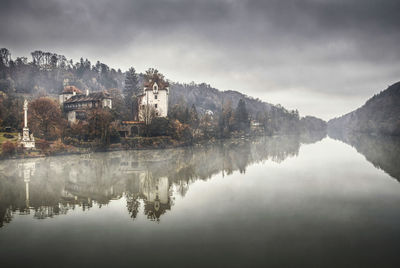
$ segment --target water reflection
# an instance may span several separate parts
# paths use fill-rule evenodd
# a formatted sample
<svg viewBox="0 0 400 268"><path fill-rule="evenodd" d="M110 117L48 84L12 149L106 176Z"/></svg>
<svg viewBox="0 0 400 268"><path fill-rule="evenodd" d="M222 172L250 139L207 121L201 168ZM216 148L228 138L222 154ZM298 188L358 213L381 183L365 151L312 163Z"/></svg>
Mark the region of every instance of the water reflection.
<svg viewBox="0 0 400 268"><path fill-rule="evenodd" d="M355 133L337 132L330 131L329 136L333 138L344 142L352 146L377 168L381 169L394 178L400 182L400 167L399 163L400 155L400 137L382 136L373 136L359 133Z"/></svg>
<svg viewBox="0 0 400 268"><path fill-rule="evenodd" d="M142 209L149 220L158 222L162 216L174 206L174 195L185 196L191 183L197 180L206 180L221 172L225 176L237 171L245 174L247 166L261 161L270 160L280 163L289 157L297 156L301 143L312 143L323 138L324 134L318 133L316 135L271 137L265 137L252 140L234 140L211 146L165 150L133 151L90 154L48 158L44 159L14 160L0 162L0 226L11 221L14 213L25 214L32 214L34 218L41 219L51 218L57 215L65 214L78 207L84 211L96 206L100 207L107 204L114 199L126 198L126 207L132 219L136 218Z"/></svg>

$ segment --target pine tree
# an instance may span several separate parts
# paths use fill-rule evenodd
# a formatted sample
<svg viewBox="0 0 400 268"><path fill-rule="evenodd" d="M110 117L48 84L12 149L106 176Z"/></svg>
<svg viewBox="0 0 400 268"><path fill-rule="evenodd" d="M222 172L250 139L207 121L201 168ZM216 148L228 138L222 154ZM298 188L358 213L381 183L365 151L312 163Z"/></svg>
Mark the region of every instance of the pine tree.
<svg viewBox="0 0 400 268"><path fill-rule="evenodd" d="M244 130L248 130L250 126L249 114L246 108L246 105L243 99L240 99L238 103L238 105L235 111L234 118L235 126L236 130L240 130L238 131Z"/></svg>
<svg viewBox="0 0 400 268"><path fill-rule="evenodd" d="M129 112L129 119L133 119L138 117L137 112L137 96L139 95L140 91L138 83L138 76L136 73L135 69L132 67L127 71L125 81L125 87L123 92L124 94L125 105Z"/></svg>
<svg viewBox="0 0 400 268"><path fill-rule="evenodd" d="M199 124L199 117L197 111L197 110L194 104L191 106L190 113L189 112L190 116L189 122L190 124L193 128L197 128Z"/></svg>

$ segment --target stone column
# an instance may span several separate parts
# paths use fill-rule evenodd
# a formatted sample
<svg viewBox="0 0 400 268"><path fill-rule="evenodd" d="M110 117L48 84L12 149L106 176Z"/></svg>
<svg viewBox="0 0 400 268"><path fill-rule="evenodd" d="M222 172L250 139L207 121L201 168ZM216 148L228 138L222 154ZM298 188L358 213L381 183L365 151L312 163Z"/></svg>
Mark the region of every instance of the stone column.
<svg viewBox="0 0 400 268"><path fill-rule="evenodd" d="M24 126L25 128L29 127L27 125L27 117L28 103L26 99L24 102Z"/></svg>

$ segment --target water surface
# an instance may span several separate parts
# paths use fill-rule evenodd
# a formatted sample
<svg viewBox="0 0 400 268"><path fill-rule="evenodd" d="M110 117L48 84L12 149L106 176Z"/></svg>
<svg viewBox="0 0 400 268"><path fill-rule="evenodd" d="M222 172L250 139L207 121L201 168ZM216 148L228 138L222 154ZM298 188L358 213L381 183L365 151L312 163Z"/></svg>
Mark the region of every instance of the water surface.
<svg viewBox="0 0 400 268"><path fill-rule="evenodd" d="M161 266L189 267L399 267L400 229L400 189L398 168L399 146L397 141L358 137L342 141L319 137L277 137L230 141L214 146L160 150L116 152L25 160L12 160L0 162L0 256L1 267L107 267Z"/></svg>

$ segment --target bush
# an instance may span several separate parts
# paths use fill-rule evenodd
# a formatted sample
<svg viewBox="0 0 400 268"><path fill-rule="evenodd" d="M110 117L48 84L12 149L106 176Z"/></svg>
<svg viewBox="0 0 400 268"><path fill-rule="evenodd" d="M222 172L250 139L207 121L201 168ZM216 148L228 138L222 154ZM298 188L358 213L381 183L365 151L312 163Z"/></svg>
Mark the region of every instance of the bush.
<svg viewBox="0 0 400 268"><path fill-rule="evenodd" d="M119 143L120 141L120 135L116 128L111 128L110 135L110 143Z"/></svg>
<svg viewBox="0 0 400 268"><path fill-rule="evenodd" d="M50 153L52 154L65 152L67 149L66 145L65 145L59 140L57 140L57 141L53 143L50 149Z"/></svg>
<svg viewBox="0 0 400 268"><path fill-rule="evenodd" d="M154 118L149 126L149 136L153 137L160 136L167 136L171 135L172 129L171 125L168 119L167 119L163 117L157 117L155 118Z"/></svg>
<svg viewBox="0 0 400 268"><path fill-rule="evenodd" d="M5 156L10 156L14 154L15 154L16 148L15 144L9 141L7 141L2 144L2 155Z"/></svg>
<svg viewBox="0 0 400 268"><path fill-rule="evenodd" d="M10 139L14 138L14 136L10 134L6 133L2 136L9 139Z"/></svg>
<svg viewBox="0 0 400 268"><path fill-rule="evenodd" d="M36 147L43 152L49 151L48 150L50 146L50 143L48 141L44 140L37 140L36 143Z"/></svg>

